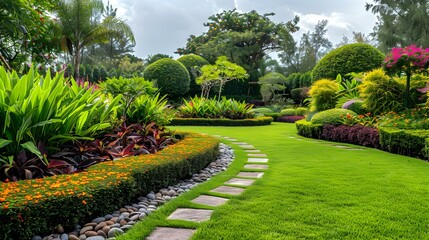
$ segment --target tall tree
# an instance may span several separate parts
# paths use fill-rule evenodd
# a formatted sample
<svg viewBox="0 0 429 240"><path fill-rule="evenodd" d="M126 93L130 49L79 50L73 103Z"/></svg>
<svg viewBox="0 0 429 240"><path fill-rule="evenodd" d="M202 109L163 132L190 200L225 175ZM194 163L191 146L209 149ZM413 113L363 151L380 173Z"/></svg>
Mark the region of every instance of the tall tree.
<svg viewBox="0 0 429 240"><path fill-rule="evenodd" d="M286 23L275 23L269 18L275 14L271 13L261 15L255 11L251 11L247 13L241 13L235 10L224 11L209 17L208 22L203 25L208 27L208 31L199 36L191 35L187 42L186 47L177 49L177 53L182 55L192 53L199 55L213 63L218 57L223 55L228 57L232 61L242 66L249 72L251 80L257 80L259 76L258 71L260 61L267 53L278 50L287 42L293 41L291 33L298 31L297 24L300 18L296 17L293 20Z"/></svg>
<svg viewBox="0 0 429 240"><path fill-rule="evenodd" d="M317 23L313 32L308 31L308 32L303 34L301 38L298 47L297 42L293 42L293 46L291 44L284 46L283 51L279 55L282 62L287 66L289 74L298 72L303 73L309 71L314 68L318 60L322 57L332 48L332 44L326 36L327 31L326 27L329 21L326 20L322 20Z"/></svg>
<svg viewBox="0 0 429 240"><path fill-rule="evenodd" d="M52 8L54 0L15 0L11 1L0 1L0 64L9 69L14 68L19 68L22 63L29 59L35 62L45 63L50 58L51 54L59 51L59 44L54 43L58 41L56 38L57 34L56 30L58 29L54 20L48 13Z"/></svg>
<svg viewBox="0 0 429 240"><path fill-rule="evenodd" d="M60 0L60 3L58 4L57 13L61 21L62 29L69 50L73 55L74 75L75 79L79 77L79 65L81 62L81 54L84 48L97 43L105 43L109 41L109 37L114 36L118 36L122 34L131 39L132 42L135 42L131 28L122 20L114 16L109 15L100 22L96 20L102 15L104 8L103 4L101 0Z"/></svg>
<svg viewBox="0 0 429 240"><path fill-rule="evenodd" d="M380 45L379 47L385 52L394 47L401 47L413 44L417 44L418 46L427 47L429 46L429 4L427 0L403 0L399 1L391 0L373 0L373 3L366 3L366 10L371 12L377 15L378 21L374 29L374 34Z"/></svg>

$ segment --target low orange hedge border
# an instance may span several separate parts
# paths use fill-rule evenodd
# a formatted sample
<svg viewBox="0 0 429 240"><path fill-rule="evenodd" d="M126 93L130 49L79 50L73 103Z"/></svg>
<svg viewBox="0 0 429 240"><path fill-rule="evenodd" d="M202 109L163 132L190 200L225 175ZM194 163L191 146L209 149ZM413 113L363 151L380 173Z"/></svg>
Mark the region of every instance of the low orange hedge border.
<svg viewBox="0 0 429 240"><path fill-rule="evenodd" d="M185 178L202 169L209 163L215 160L218 154L219 141L215 138L204 135L192 133L179 133L184 139L155 154L143 155L101 163L91 167L84 172L68 175L61 175L39 179L5 183L0 183L0 239L28 239L37 234L50 233L59 224L66 228L71 228L78 223L89 221L95 217L109 213L121 206L130 202L137 197L175 183L180 179Z"/></svg>

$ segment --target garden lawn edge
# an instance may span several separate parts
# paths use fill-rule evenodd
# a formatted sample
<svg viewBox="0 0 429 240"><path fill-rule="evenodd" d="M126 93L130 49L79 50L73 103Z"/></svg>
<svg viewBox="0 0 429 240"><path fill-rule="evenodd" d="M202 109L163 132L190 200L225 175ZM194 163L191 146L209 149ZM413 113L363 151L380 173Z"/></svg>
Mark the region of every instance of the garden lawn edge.
<svg viewBox="0 0 429 240"><path fill-rule="evenodd" d="M175 126L258 126L269 125L272 123L273 119L272 117L259 117L261 118L247 119L240 119L236 120L228 119L221 119L199 118L178 118L172 119L171 123L168 125Z"/></svg>
<svg viewBox="0 0 429 240"><path fill-rule="evenodd" d="M155 154L143 155L124 158L118 160L100 163L87 169L87 171L69 175L61 175L39 179L5 183L0 183L0 223L0 239L29 239L36 234L49 233L59 224L69 230L77 223L89 221L93 218L110 212L125 204L129 203L138 196L144 195L151 191L176 183L180 179L185 178L202 169L218 156L219 140L213 137L192 133L179 133L184 139Z"/></svg>

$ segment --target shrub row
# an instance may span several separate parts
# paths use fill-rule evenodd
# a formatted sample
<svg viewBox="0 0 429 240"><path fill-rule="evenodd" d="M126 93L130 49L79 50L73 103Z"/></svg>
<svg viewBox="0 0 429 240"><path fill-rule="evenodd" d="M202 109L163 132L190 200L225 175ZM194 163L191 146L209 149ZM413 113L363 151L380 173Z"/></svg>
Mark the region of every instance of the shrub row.
<svg viewBox="0 0 429 240"><path fill-rule="evenodd" d="M379 128L380 134L380 144L382 149L390 152L414 157L425 158L427 159L429 156L429 130L406 130L394 128L386 128L382 127Z"/></svg>
<svg viewBox="0 0 429 240"><path fill-rule="evenodd" d="M379 131L375 128L370 127L357 124L356 125L350 126L342 125L338 126L332 125L324 125L321 137L321 139L338 142L349 143L369 147L376 148L380 148Z"/></svg>
<svg viewBox="0 0 429 240"><path fill-rule="evenodd" d="M188 126L257 126L270 125L274 118L270 117L258 117L260 118L248 119L244 119L234 120L223 118L219 119L193 118L176 118L171 121L170 125L177 126L177 125Z"/></svg>
<svg viewBox="0 0 429 240"><path fill-rule="evenodd" d="M51 232L57 224L62 224L66 229L70 229L77 223L88 221L97 216L103 215L129 202L136 197L172 184L178 180L189 176L203 168L217 157L219 141L212 137L189 133L182 133L183 140L155 154L130 157L108 162L104 162L90 167L87 171L69 175L59 175L42 179L5 183L0 183L0 223L0 239L30 239L33 235Z"/></svg>
<svg viewBox="0 0 429 240"><path fill-rule="evenodd" d="M295 123L299 135L306 137L325 140L348 143L381 149L393 153L414 157L425 159L429 159L429 130L406 130L394 128L381 127L377 129L371 127L359 125L350 126L342 125L339 126L329 125L314 124L305 120L300 120Z"/></svg>
<svg viewBox="0 0 429 240"><path fill-rule="evenodd" d="M295 123L297 121L301 120L305 118L304 116L282 116L275 119L275 121L280 122Z"/></svg>

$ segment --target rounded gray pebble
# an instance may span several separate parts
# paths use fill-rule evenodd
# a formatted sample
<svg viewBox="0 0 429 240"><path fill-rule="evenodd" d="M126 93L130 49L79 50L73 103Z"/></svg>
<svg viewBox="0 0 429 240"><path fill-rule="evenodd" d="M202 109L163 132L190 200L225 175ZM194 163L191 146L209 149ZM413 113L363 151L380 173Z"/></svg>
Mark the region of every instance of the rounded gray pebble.
<svg viewBox="0 0 429 240"><path fill-rule="evenodd" d="M109 230L108 235L109 238L115 237L119 235L121 235L125 232L119 228L113 228Z"/></svg>

